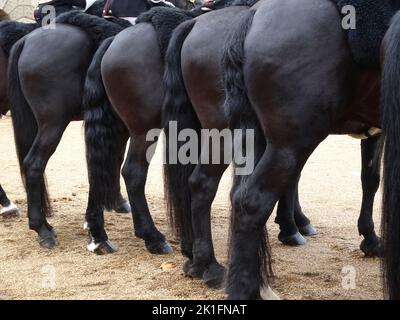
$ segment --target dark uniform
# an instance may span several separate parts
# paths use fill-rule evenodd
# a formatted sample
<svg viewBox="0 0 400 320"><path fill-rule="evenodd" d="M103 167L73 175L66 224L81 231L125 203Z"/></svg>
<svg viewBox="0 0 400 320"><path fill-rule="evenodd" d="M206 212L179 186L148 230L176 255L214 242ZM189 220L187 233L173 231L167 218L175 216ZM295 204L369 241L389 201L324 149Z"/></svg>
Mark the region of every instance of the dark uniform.
<svg viewBox="0 0 400 320"><path fill-rule="evenodd" d="M103 14L104 17L137 17L142 13L150 9L151 7L161 5L170 6L174 6L166 0L105 0L105 4ZM51 5L56 8L61 8L65 11L70 10L74 8L83 9L87 8L87 4L86 0L52 0L52 1L45 3L39 5L36 11L39 11L35 15L41 12L39 9L46 5ZM92 0L88 0L89 3L94 1Z"/></svg>
<svg viewBox="0 0 400 320"><path fill-rule="evenodd" d="M150 6L147 0L107 0L105 4L104 11L104 17L137 17L142 13L150 9Z"/></svg>

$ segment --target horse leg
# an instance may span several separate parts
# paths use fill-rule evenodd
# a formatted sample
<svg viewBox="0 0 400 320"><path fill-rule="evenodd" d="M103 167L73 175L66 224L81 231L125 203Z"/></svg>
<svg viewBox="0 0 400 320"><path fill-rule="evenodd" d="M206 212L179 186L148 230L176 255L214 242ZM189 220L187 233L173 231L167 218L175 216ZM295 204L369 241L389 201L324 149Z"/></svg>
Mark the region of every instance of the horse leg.
<svg viewBox="0 0 400 320"><path fill-rule="evenodd" d="M117 160L118 164L116 172L117 178L120 182L121 168L124 161L127 141L129 137L129 133L123 124L121 122L120 128L118 128L119 133L118 136L119 139L115 142L117 146ZM117 213L131 213L131 208L129 202L123 196L119 190L118 199L113 209ZM117 184L120 185L120 183Z"/></svg>
<svg viewBox="0 0 400 320"><path fill-rule="evenodd" d="M282 197L279 201L277 211L277 216L275 222L280 225L280 229L279 240L284 244L293 246L306 244L306 241L303 236L316 236L317 231L310 222L309 218L304 214L299 201L298 187L299 179L294 187L291 187Z"/></svg>
<svg viewBox="0 0 400 320"><path fill-rule="evenodd" d="M280 198L278 204L276 221L280 227L280 232L278 238L283 244L291 246L297 246L306 244L306 240L300 232L295 219L296 194L297 192L297 182L296 185L289 188L287 192Z"/></svg>
<svg viewBox="0 0 400 320"><path fill-rule="evenodd" d="M11 201L10 201L1 185L0 186L0 205L4 208L0 209L0 216L4 217L8 217L21 214L20 213L20 211L16 205Z"/></svg>
<svg viewBox="0 0 400 320"><path fill-rule="evenodd" d="M3 49L1 47L0 49L0 117L8 111L7 92L7 73L8 59Z"/></svg>
<svg viewBox="0 0 400 320"><path fill-rule="evenodd" d="M363 193L361 210L358 222L358 228L360 235L364 235L364 239L359 248L364 252L366 256L376 256L381 257L383 253L382 243L376 234L374 229L373 214L374 197L379 187L380 177L380 173L381 155L379 145L380 136L376 137L372 137L365 140L362 140L361 145L362 169L361 176Z"/></svg>
<svg viewBox="0 0 400 320"><path fill-rule="evenodd" d="M300 173L306 159L315 147L300 148L278 147L268 144L265 152L253 173L237 186L232 194L233 219L230 249L230 260L228 274L228 286L227 291L230 299L258 299L262 297L270 275L266 274L270 268L270 260L264 243L265 239L263 235L266 223L273 210L274 206L281 196L291 185L295 185L297 177Z"/></svg>
<svg viewBox="0 0 400 320"><path fill-rule="evenodd" d="M0 184L0 205L4 207L10 206L11 202L8 198L4 190Z"/></svg>
<svg viewBox="0 0 400 320"><path fill-rule="evenodd" d="M104 219L104 208L98 205L94 191L97 186L90 184L90 187L87 210L86 211L84 229L89 229L90 242L87 248L90 251L100 255L117 252L116 246L109 240L104 227L105 224ZM120 186L119 182L121 173L121 166L123 162L126 148L126 144L129 136L128 131L122 123L118 123L115 129L117 132L115 140L113 142L116 147L116 160L118 164L115 169L115 174L118 181L118 186ZM131 212L130 204L124 199L119 189L119 195L114 206L116 213L127 213Z"/></svg>
<svg viewBox="0 0 400 320"><path fill-rule="evenodd" d="M211 229L211 206L216 194L220 180L228 165L221 164L217 165L211 164L198 164L189 178L191 197L192 225L193 237L193 259L188 260L184 267L184 272L188 275L197 278L202 278L205 283L210 287L220 287L225 275L225 269L218 262L215 257Z"/></svg>
<svg viewBox="0 0 400 320"><path fill-rule="evenodd" d="M145 187L148 171L149 163L154 153L150 154L149 148L154 142L150 141L146 141L146 135L133 135L132 133L127 158L122 170L122 174L125 181L128 194L131 206L134 225L135 235L145 241L146 248L150 253L157 254L167 254L172 252L172 249L166 240L164 235L157 229L151 216L145 194Z"/></svg>
<svg viewBox="0 0 400 320"><path fill-rule="evenodd" d="M23 162L23 167L26 177L26 184L28 203L29 228L37 232L39 237L39 244L43 247L51 249L58 244L53 228L46 220L45 210L41 210L48 204L43 203L42 188L45 186L44 173L47 163L51 156L55 151L60 141L68 122L61 122L56 125L52 123L45 126L40 126L37 136L29 152Z"/></svg>
<svg viewBox="0 0 400 320"><path fill-rule="evenodd" d="M304 236L314 236L318 234L318 232L315 227L311 224L310 220L304 213L301 207L299 199L298 185L298 181L297 183L295 193L295 199L294 216L296 224L299 229L300 233Z"/></svg>

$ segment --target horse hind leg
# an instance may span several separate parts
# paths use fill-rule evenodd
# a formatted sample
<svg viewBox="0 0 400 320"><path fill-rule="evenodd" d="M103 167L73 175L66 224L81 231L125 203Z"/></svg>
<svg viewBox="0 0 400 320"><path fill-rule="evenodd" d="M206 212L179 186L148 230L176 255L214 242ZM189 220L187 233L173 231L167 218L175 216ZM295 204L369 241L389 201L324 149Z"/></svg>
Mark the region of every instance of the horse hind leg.
<svg viewBox="0 0 400 320"><path fill-rule="evenodd" d="M147 250L153 254L168 254L172 252L172 248L166 240L164 235L157 229L151 216L145 194L145 186L147 178L149 163L154 153L148 149L154 142L147 141L145 135L131 135L130 145L127 157L122 170L122 174L125 181L128 194L131 206L134 225L135 235L139 238L144 240Z"/></svg>
<svg viewBox="0 0 400 320"><path fill-rule="evenodd" d="M26 186L28 198L28 207L29 227L37 232L39 237L39 244L43 247L51 249L59 244L52 226L48 223L46 218L47 198L47 194L44 173L47 163L51 156L55 151L61 139L63 133L68 123L60 123L57 125L51 125L40 128L33 145L23 162L23 169L25 173L26 181Z"/></svg>
<svg viewBox="0 0 400 320"><path fill-rule="evenodd" d="M280 231L278 237L279 241L286 245L291 246L300 246L306 244L306 240L301 233L300 233L296 223L294 214L295 210L295 195L296 187L291 187L280 199L278 204L276 221L280 227Z"/></svg>
<svg viewBox="0 0 400 320"><path fill-rule="evenodd" d="M11 202L7 196L5 191L4 190L0 184L0 205L4 207L5 207L9 206Z"/></svg>
<svg viewBox="0 0 400 320"><path fill-rule="evenodd" d="M366 256L373 257L381 257L383 254L383 246L381 241L375 232L373 218L373 207L375 195L379 187L380 177L380 173L381 155L379 143L380 143L380 136L369 138L361 142L362 169L361 176L363 193L361 209L358 224L359 233L364 236L364 240L361 242L360 249L364 252Z"/></svg>
<svg viewBox="0 0 400 320"><path fill-rule="evenodd" d="M20 215L20 211L16 205L8 198L4 190L0 184L0 205L4 208L1 208L0 212L0 216L3 217L7 217L16 216Z"/></svg>
<svg viewBox="0 0 400 320"><path fill-rule="evenodd" d="M116 150L117 148L117 158L118 166L116 166L116 170L117 180L120 181L121 172L121 168L124 161L127 141L129 137L129 133L122 123L119 125L118 132L119 132L117 141L114 142L117 144ZM126 214L131 212L131 208L128 200L125 199L119 190L119 194L116 203L112 209L117 213ZM120 186L120 183L117 184Z"/></svg>
<svg viewBox="0 0 400 320"><path fill-rule="evenodd" d="M277 216L275 222L279 224L280 228L279 239L283 244L291 246L297 246L306 244L306 240L303 236L315 236L317 232L303 212L299 202L298 187L298 180L295 186L290 188L279 200L277 211Z"/></svg>
<svg viewBox="0 0 400 320"><path fill-rule="evenodd" d="M216 194L220 180L227 167L225 164L198 164L194 170L189 179L190 190L191 194L191 204L193 247L192 248L193 257L186 262L184 266L184 270L185 274L195 278L202 278L205 283L210 287L217 288L221 286L225 276L225 268L219 264L215 256L211 230L211 206Z"/></svg>
<svg viewBox="0 0 400 320"><path fill-rule="evenodd" d="M228 272L227 291L230 299L260 299L269 285L269 281L272 275L271 263L268 242L264 244L265 225L276 203L284 192L291 186L295 184L305 161L314 149L310 147L302 148L300 146L280 148L269 144L262 158L251 175L243 179L232 194L232 227L230 249L230 260Z"/></svg>
<svg viewBox="0 0 400 320"><path fill-rule="evenodd" d="M318 233L317 229L312 225L310 220L304 213L300 204L299 198L298 183L300 182L297 182L295 193L295 199L294 216L296 224L299 229L300 233L304 236L309 237L316 236Z"/></svg>

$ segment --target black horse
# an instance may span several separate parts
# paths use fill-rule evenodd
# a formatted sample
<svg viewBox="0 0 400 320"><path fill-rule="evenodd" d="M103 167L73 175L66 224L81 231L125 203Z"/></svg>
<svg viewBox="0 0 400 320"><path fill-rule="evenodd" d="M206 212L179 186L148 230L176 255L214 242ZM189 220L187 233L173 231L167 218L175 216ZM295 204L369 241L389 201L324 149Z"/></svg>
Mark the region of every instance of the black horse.
<svg viewBox="0 0 400 320"><path fill-rule="evenodd" d="M22 175L26 185L28 197L28 214L31 228L39 234L39 242L43 247L52 248L58 243L53 230L44 217L50 210L44 176L44 170L49 159L54 152L68 123L83 118L82 101L85 77L91 60L96 49L105 38L115 35L130 25L127 21L113 20L109 21L79 12L71 12L57 17L57 29L37 29L15 44L10 56L8 77L9 83L9 94L17 149ZM128 134L123 124L120 121L117 127L118 140L113 141L116 162L107 163L103 171L111 170L115 183L110 194L101 193L101 189L90 188L88 206L86 217L90 231L97 236L96 227L99 217L103 220L103 206L97 206L98 197L106 199L113 198L113 202L107 202L107 208L122 205L126 206L126 202L120 195L119 180ZM109 241L93 242L87 247L98 254L117 250ZM154 253L166 253L158 250L159 244L148 247ZM109 184L109 180L102 180L102 184ZM86 125L90 127L91 120L87 119ZM137 212L134 217L140 217L141 212ZM89 182L94 178L89 175ZM104 240L104 233L99 236ZM88 157L97 155L89 153ZM97 140L98 145L102 142Z"/></svg>
<svg viewBox="0 0 400 320"><path fill-rule="evenodd" d="M72 121L82 119L82 108L81 103L85 75L95 49L95 45L88 33L76 27L58 24L55 30L39 28L35 30L15 44L10 54L8 78L9 88L9 97L17 149L22 175L27 189L28 199L28 214L30 222L30 228L38 232L40 245L51 249L57 242L55 235L45 218L51 211L45 180L43 175L47 162L55 150L67 125ZM109 208L121 208L125 212L131 210L121 195L118 202ZM119 32L123 28L94 16L89 16L97 19L101 22L108 23L107 27L114 28ZM121 150L121 163L123 156L123 150Z"/></svg>
<svg viewBox="0 0 400 320"><path fill-rule="evenodd" d="M136 236L144 240L146 246L150 252L159 253L169 253L171 249L164 236L157 230L149 210L145 194L145 187L148 169L149 161L153 154L148 153L148 147L154 142L145 140L149 130L161 127L161 109L163 97L162 83L163 63L159 42L155 28L151 23L139 23L119 33L116 37L106 40L96 53L89 69L85 89L85 130L90 186L98 194L94 199L97 207L101 207L112 201L113 190L116 183L115 178L107 167L115 162L115 146L114 141L119 139L120 133L114 129L120 125L121 120L128 129L130 138L129 150L122 172L126 184L130 202L135 213L133 217ZM90 229L95 243L105 245L108 239L104 226L103 212L99 210L91 220ZM172 29L172 22L169 17L169 21L160 19L161 23ZM172 15L181 11L177 9L169 9L165 11ZM139 17L137 21L143 19ZM106 180L107 184L102 183ZM158 12L153 10L149 12Z"/></svg>
<svg viewBox="0 0 400 320"><path fill-rule="evenodd" d="M164 113L164 127L168 129L169 121L178 121L178 130L186 128L209 129L217 128L221 131L228 126L228 119L223 112L224 92L220 84L222 80L222 70L219 63L222 54L221 45L228 37L227 30L234 29L237 23L236 16L240 17L248 14L248 10L243 7L233 7L202 16L193 21L186 22L176 29L170 43L166 59L165 85L166 95ZM215 259L211 235L210 216L211 204L215 196L221 177L228 165L200 164L191 168L187 165L166 165L167 194L172 208L173 219L181 230L182 236L192 237L189 242L189 249L184 248L183 252L189 259L184 268L186 274L206 279L221 279L220 269ZM358 225L359 232L364 236L360 248L368 256L382 256L382 245L374 230L374 225L372 217L374 197L379 185L380 175L380 157L381 153L379 137L373 137L361 141L363 198ZM277 212L277 220L280 224L281 231L279 237L284 243L289 239L291 244L303 244L298 232L307 235L311 223L301 210L298 198L297 182L280 197ZM255 138L259 144L265 143L264 138L259 136ZM210 39L208 30L213 30L213 36ZM212 157L212 150L203 150ZM257 127L257 123L251 123L249 127ZM241 109L244 118L247 110Z"/></svg>
<svg viewBox="0 0 400 320"><path fill-rule="evenodd" d="M20 39L34 30L39 28L43 25L39 18L38 21L33 23L25 23L9 20L0 22L0 112L4 112L1 114L5 114L8 109L7 98L7 65L8 59L12 46ZM48 13L40 11L43 6L50 5L55 8L56 17L64 13L75 10L72 5L70 5L62 1L54 0L49 2L43 3L39 6L35 12L40 13L40 18L42 18ZM100 17L102 16L104 4L104 0L98 0L85 12L88 14Z"/></svg>
<svg viewBox="0 0 400 320"><path fill-rule="evenodd" d="M147 20L140 16L138 21L145 21L125 30L112 39L106 40L97 52L89 69L85 92L87 107L85 108L87 153L96 155L88 157L89 176L94 177L105 174L109 177L102 176L91 180L91 188L98 190L104 189L103 194L111 194L112 186L116 182L104 184L104 180L110 181L113 177L109 171L101 169L107 165L114 162L114 145L112 141L117 139L112 129L117 125L103 119L114 119L113 110L124 123L130 132L130 145L128 154L122 173L128 187L129 196L135 212L140 212L144 214L135 217L135 233L143 239L143 235L157 243L165 238L155 228L153 221L151 217L144 192L149 162L153 154L155 145L153 139L158 139L157 134L148 140L147 134L153 130L161 128L161 116L164 93L162 81L164 66L163 59L164 51L160 43L168 43L168 36L172 31L174 24L178 25L183 19L191 19L191 15L179 10L166 9L149 11ZM214 268L219 274L210 274L206 281L211 286L219 285L223 276L223 268L215 262ZM281 233L280 238L287 244L298 244L303 239L300 233ZM308 219L304 216L301 227L302 234L315 235L315 230L310 224ZM105 234L103 219L98 219L99 223L96 228L91 228L93 235ZM192 256L191 243L186 242L182 249L185 255ZM292 201L288 199L279 211L291 210ZM105 104L101 110L99 102L104 100L106 96L111 100L112 107ZM171 28L168 31L160 31L153 21L162 21L161 29ZM301 209L296 198L297 218L301 218ZM285 215L279 214L283 217L280 225L284 225ZM102 201L107 198L103 196L96 198ZM185 190L185 186L181 184L180 189ZM91 128L96 124L96 130ZM101 146L97 141L102 141ZM174 176L177 181L182 181ZM97 155L103 155L100 159Z"/></svg>
<svg viewBox="0 0 400 320"><path fill-rule="evenodd" d="M385 138L383 229L387 286L390 298L400 298L399 263L400 254L399 177L399 96L399 47L400 15L396 16L388 34L385 48L382 93L383 104L382 125L380 119L379 99L380 77L379 68L362 68L356 65L352 57L341 23L341 17L333 2L326 0L282 1L268 0L246 13L228 42L223 54L224 83L226 90L225 109L229 118L230 127L240 129L257 126L256 134L260 137L256 152L259 156L254 172L246 177L235 176L231 195L232 205L232 219L227 293L231 299L255 299L261 296L260 289L268 285L271 275L270 254L264 238L266 223L276 202L283 192L294 186L305 163L316 147L330 134L357 134L371 127L383 127Z"/></svg>

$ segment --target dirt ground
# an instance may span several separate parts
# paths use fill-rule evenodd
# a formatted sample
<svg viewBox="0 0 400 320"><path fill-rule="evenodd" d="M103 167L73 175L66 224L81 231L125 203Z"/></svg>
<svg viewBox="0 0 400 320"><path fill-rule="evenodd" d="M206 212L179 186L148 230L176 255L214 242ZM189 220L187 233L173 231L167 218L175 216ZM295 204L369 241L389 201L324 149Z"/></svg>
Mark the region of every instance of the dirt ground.
<svg viewBox="0 0 400 320"><path fill-rule="evenodd" d="M69 126L55 154L50 161L47 170L50 191L56 215L49 220L57 232L60 245L52 251L40 248L36 240L36 234L28 229L25 194L21 184L12 135L11 119L1 119L0 124L0 148L1 160L0 181L12 199L16 201L23 211L22 218L0 219L0 299L224 299L224 290L209 290L199 281L183 277L181 266L184 261L179 252L179 245L173 241L174 253L168 256L153 256L146 251L143 242L133 236L131 216L106 212L106 227L110 237L119 250L114 255L96 256L86 251L87 235L82 229L88 189L82 131L82 123L74 123ZM343 136L333 136L326 140L312 156L303 172L300 189L300 199L304 210L318 230L320 235L308 239L306 246L294 248L282 246L277 239L278 230L272 219L268 224L277 279L274 289L283 299L382 299L379 259L365 259L359 248L361 239L357 231L357 221L361 198L359 141ZM213 207L213 232L217 256L222 263L226 264L229 204L230 171L224 177ZM162 170L159 152L149 171L147 193L150 209L158 227L171 239L166 220L163 196ZM355 287L343 286L344 276L348 270L355 275ZM380 194L377 196L374 218L379 229ZM163 271L162 265L166 262L175 263L178 267Z"/></svg>

